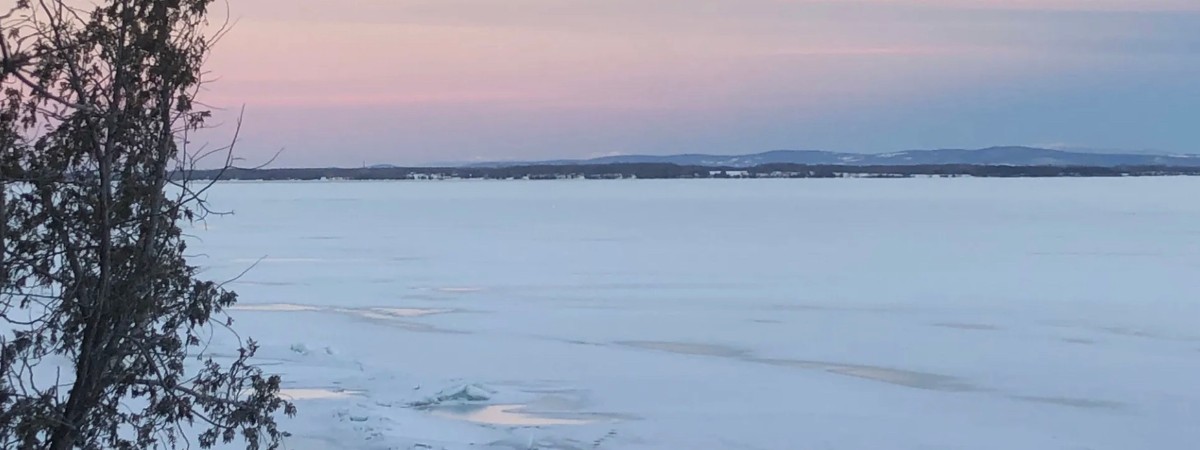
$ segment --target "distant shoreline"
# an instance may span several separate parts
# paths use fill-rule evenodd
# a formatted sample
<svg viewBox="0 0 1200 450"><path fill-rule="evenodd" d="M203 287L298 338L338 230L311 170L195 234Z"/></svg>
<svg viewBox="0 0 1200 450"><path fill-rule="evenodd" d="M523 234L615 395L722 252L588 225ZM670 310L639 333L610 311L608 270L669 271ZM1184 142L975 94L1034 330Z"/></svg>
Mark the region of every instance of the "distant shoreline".
<svg viewBox="0 0 1200 450"><path fill-rule="evenodd" d="M574 179L604 180L633 179L767 179L902 178L929 177L942 178L965 177L994 178L1111 177L1182 176L1200 176L1200 167L1137 166L1110 167L1026 166L991 165L960 165L853 166L829 165L770 164L746 168L691 166L660 163L561 165L536 165L488 168L471 167L411 168L392 167L384 168L293 168L259 169L199 170L191 172L189 178L203 180L280 181L353 180L537 180ZM176 178L183 178L182 173L176 173Z"/></svg>

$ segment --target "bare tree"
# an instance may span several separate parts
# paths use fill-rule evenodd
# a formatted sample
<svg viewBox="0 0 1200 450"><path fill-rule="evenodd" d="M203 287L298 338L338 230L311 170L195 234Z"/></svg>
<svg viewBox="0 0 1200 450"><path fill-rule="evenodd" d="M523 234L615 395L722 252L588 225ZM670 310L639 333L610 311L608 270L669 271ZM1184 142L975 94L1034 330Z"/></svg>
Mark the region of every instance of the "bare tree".
<svg viewBox="0 0 1200 450"><path fill-rule="evenodd" d="M206 19L211 0L102 0L81 8L65 0L21 0L0 15L0 217L0 448L60 449L171 448L190 444L193 436L201 448L243 439L248 448L277 447L284 434L276 427L276 413L294 414L294 407L279 397L279 377L266 375L249 361L258 346L251 340L242 341L236 356L215 360L204 348L214 331L227 330L231 322L222 312L238 299L221 284L202 280L186 259L183 226L208 212L202 194L211 184L195 184L185 175L206 154L222 155L229 166L231 148L189 150L188 133L201 128L209 115L194 100L202 83L204 59L223 26L213 34Z"/></svg>

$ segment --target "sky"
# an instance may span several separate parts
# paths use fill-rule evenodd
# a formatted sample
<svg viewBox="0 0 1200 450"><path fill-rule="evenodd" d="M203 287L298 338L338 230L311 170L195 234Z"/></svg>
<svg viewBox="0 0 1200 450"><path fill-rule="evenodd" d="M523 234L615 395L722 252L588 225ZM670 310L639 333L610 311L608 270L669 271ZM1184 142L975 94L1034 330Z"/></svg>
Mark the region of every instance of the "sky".
<svg viewBox="0 0 1200 450"><path fill-rule="evenodd" d="M1200 0L232 0L212 17L219 23L227 14L235 26L216 46L208 63L211 81L199 99L218 110L218 126L203 137L216 143L228 137L236 112L245 110L238 151L246 164L263 162L282 149L274 167L345 166L594 157L617 154L748 153L779 149L817 149L868 153L927 148L980 148L999 144L1200 154Z"/></svg>

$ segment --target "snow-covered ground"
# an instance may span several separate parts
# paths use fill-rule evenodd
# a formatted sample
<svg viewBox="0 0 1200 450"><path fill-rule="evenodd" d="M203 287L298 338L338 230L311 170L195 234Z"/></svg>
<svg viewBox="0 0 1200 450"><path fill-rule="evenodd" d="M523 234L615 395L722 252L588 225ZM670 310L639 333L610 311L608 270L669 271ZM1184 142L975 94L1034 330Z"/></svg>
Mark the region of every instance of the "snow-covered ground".
<svg viewBox="0 0 1200 450"><path fill-rule="evenodd" d="M209 199L235 215L213 218L195 233L197 261L213 279L229 278L259 262L233 286L243 298L235 327L262 343L260 363L284 376L301 414L288 422L289 448L508 449L1182 449L1200 442L1200 207L1197 178L993 179L654 181L225 183Z"/></svg>

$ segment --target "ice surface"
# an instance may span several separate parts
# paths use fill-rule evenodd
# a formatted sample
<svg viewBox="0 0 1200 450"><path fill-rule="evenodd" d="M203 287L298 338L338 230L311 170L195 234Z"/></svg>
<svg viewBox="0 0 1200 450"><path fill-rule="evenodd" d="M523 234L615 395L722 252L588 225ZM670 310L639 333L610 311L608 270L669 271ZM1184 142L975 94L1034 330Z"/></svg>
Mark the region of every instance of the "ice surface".
<svg viewBox="0 0 1200 450"><path fill-rule="evenodd" d="M293 388L289 389L281 389L280 393L282 397L292 401L311 400L340 399L352 396L357 394L356 392L330 389L318 389L312 388L306 389Z"/></svg>
<svg viewBox="0 0 1200 450"><path fill-rule="evenodd" d="M217 185L209 201L236 212L190 230L206 276L223 280L255 267L234 284L243 301L233 313L238 331L261 342L260 364L284 377L287 389L345 393L334 398L297 397L301 415L285 424L294 435L287 448L576 449L1078 449L1107 450L1188 448L1200 439L1200 307L1200 203L1193 200L1200 178L1036 179L960 179L671 181L230 183ZM444 390L478 384L495 393L455 410L411 406Z"/></svg>
<svg viewBox="0 0 1200 450"><path fill-rule="evenodd" d="M527 405L492 405L476 408L470 407L456 411L452 409L437 409L434 414L438 416L454 419L463 420L479 424L528 427L570 425L582 425L590 423L586 420L546 417L542 417L522 411Z"/></svg>

